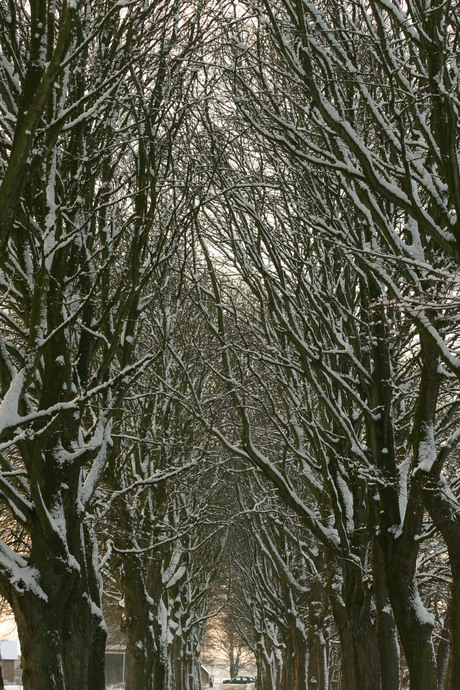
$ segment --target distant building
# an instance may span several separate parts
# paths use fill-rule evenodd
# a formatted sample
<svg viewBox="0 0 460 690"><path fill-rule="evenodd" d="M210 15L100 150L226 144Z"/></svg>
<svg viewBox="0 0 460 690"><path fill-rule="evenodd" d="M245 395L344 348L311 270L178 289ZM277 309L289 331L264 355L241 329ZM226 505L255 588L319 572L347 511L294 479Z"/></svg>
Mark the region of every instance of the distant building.
<svg viewBox="0 0 460 690"><path fill-rule="evenodd" d="M204 688L208 688L213 687L212 679L213 680L211 673L201 664L201 675L203 686Z"/></svg>
<svg viewBox="0 0 460 690"><path fill-rule="evenodd" d="M3 676L5 683L14 683L19 679L20 673L20 666L19 643L17 639L0 640L0 648Z"/></svg>
<svg viewBox="0 0 460 690"><path fill-rule="evenodd" d="M115 685L123 683L125 680L125 649L117 645L112 646L108 644L106 647L105 658L105 669L106 683L109 685Z"/></svg>

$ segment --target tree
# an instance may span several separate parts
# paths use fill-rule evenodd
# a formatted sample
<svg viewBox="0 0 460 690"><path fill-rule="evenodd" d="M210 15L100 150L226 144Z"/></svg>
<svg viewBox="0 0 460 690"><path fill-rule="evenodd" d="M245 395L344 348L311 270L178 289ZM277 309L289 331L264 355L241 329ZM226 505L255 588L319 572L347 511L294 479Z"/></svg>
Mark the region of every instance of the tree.
<svg viewBox="0 0 460 690"><path fill-rule="evenodd" d="M14 528L25 530L28 539L13 550L1 541L0 588L15 613L22 650L24 686L29 689L104 688L103 658L105 638L96 542L89 516L113 446L112 431L127 392L153 357L149 354L138 356L134 346L140 315L149 303L148 280L174 254L174 241L169 227L155 216L158 196L171 190L159 175L167 174L167 166L156 170L151 150L162 141L144 136L146 126L149 137L169 125L171 140L181 115L166 119L171 74L167 46L168 36L174 33L176 9L143 2L121 3L110 0L95 4L63 2L0 3L2 53L1 196L2 288L0 376L3 398L1 408L1 500Z"/></svg>
<svg viewBox="0 0 460 690"><path fill-rule="evenodd" d="M406 15L395 6L359 5L350 10L344 3L302 4L267 2L248 7L248 16L229 25L229 46L223 56L229 86L217 116L212 108L202 116L210 138L209 154L220 176L219 188L226 198L225 212L204 206L200 233L213 248L207 261L214 280L215 315L206 307L222 350L223 374L241 419L240 451L267 474L283 496L332 555L342 560L349 624L360 635L359 611L366 616L367 632L355 653L356 679L349 682L379 686L375 636L379 635L380 667L395 669L395 675L379 674L388 687L399 687L394 625L385 599L389 595L415 688L438 686L431 631L434 620L423 611L418 595L416 562L425 506L439 528L449 531L448 552L456 551L451 541L456 520L439 492L423 493L424 474L439 476L442 451L436 464L433 435L441 379L451 405L455 395L457 334L447 315L455 300L457 190L456 117L455 51L459 19L449 6L423 16L411 4ZM301 392L288 414L281 415L274 397L255 396L248 380L261 356L252 343L243 346L229 337L228 320L250 323L240 305L229 294L213 266L216 251L236 268L256 301L254 336L282 387L283 397L293 381ZM276 465L260 438L253 410L257 404L279 429L291 434L289 452L299 458L299 476L310 483L322 458L325 493L341 546L326 537L326 529L300 499L282 462ZM371 545L375 561L373 586L381 595L368 589L364 566ZM437 423L438 443L453 447L457 432L448 433ZM407 372L420 387L417 399L408 398ZM381 620L374 632L370 607L375 595ZM452 555L453 602L456 597L456 555ZM415 85L427 95L421 107L413 92ZM453 659L456 654L456 625L452 625ZM449 125L444 133L439 126L440 112ZM443 87L432 77L436 62ZM418 346L424 365L418 369ZM443 47L433 48L442 35ZM382 663L388 653L393 663ZM402 410L409 399L410 412Z"/></svg>
<svg viewBox="0 0 460 690"><path fill-rule="evenodd" d="M147 312L136 342L136 348L154 355L154 363L131 389L113 433L115 444L98 502L97 520L101 527L100 539L106 542L108 555L106 559L123 601L123 629L126 639L126 688L165 690L195 688L200 682L199 655L206 621L211 585L220 561L221 545L217 536L221 530L221 517L214 501L215 487L218 482L219 457L209 435L184 403L191 402L190 379L195 383L194 394L207 392L207 373L195 351L197 319L183 271L183 263L188 251L188 237L185 233L177 242L175 254L153 284L160 289ZM182 228L180 211L177 205L174 209L175 222Z"/></svg>
<svg viewBox="0 0 460 690"><path fill-rule="evenodd" d="M411 438L416 481L410 492L410 505L418 500L415 494L419 488L424 504L447 543L452 565L454 607L458 597L456 550L453 543L457 520L443 496L441 470L444 454L436 449L432 432L438 407L437 393L444 375L439 366L440 361L457 378L457 336L451 337L448 314L455 297L452 289L458 257L458 67L454 56L458 45L458 15L449 3L441 3L434 12L427 4L409 4L405 12L395 3L358 5L351 10L342 2L296 5L264 2L255 13L260 26L254 43L235 43L234 73L240 112L265 141L270 141L283 151L282 159L306 174L316 192L312 229L333 242L340 242L356 257L368 277L371 302L391 298L418 329L423 363L417 408ZM386 579L415 687L433 687L437 684L428 632L429 618L421 617L417 608L404 620L411 608L410 599L400 609L400 594L413 588L408 581L401 587L401 564L415 557L398 546L390 539L380 539L386 570ZM394 493L382 491L383 515L396 517L395 524L400 523ZM454 677L458 657L457 624L451 627ZM377 326L378 348L387 348L388 334ZM376 400L387 415L391 414L387 393L382 389L383 397ZM328 194L321 194L318 182L322 177L329 184ZM343 221L345 212L353 219L353 227ZM382 349L379 357L382 364L389 359ZM389 525L382 524L381 535L386 535ZM420 524L421 508L413 516ZM407 546L416 532L409 530ZM435 277L439 270L444 277L440 282ZM390 313L386 318L387 329L392 320ZM420 651L425 638L426 654ZM380 442L380 452L389 446ZM260 57L270 55L271 63Z"/></svg>

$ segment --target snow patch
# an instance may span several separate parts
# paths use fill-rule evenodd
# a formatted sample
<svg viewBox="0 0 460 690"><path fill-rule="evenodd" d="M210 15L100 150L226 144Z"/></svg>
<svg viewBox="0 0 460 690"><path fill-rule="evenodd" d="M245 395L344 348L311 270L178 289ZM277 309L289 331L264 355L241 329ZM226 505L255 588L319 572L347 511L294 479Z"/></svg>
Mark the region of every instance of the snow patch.
<svg viewBox="0 0 460 690"><path fill-rule="evenodd" d="M436 449L434 435L434 429L432 424L427 424L422 430L422 439L420 440L418 452L418 466L415 471L422 471L427 473L431 471L433 465L436 459Z"/></svg>
<svg viewBox="0 0 460 690"><path fill-rule="evenodd" d="M435 619L432 613L427 610L423 604L418 593L416 593L412 599L412 604L417 618L421 624L425 624L434 627L435 623Z"/></svg>

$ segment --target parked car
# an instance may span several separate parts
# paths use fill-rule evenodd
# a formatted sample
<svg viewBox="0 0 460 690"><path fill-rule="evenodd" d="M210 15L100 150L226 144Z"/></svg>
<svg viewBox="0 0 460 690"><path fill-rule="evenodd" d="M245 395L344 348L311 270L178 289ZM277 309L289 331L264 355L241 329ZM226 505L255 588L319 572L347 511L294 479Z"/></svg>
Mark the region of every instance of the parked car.
<svg viewBox="0 0 460 690"><path fill-rule="evenodd" d="M253 677L245 676L238 676L234 678L229 680L225 680L224 679L223 684L240 684L244 685L255 682L255 680Z"/></svg>

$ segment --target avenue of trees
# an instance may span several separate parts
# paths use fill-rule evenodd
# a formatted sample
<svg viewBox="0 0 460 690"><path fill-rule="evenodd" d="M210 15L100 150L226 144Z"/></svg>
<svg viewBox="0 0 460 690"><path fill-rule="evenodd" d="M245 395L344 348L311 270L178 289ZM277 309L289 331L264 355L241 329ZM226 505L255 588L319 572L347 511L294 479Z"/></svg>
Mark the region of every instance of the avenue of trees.
<svg viewBox="0 0 460 690"><path fill-rule="evenodd" d="M459 502L460 374L459 287L460 241L460 12L452 0L109 0L0 0L0 594L14 614L21 642L24 690L105 690L106 601L119 601L119 621L126 643L126 690L200 690L200 653L207 629L207 654L223 643L231 676L242 667L241 652L256 659L259 690L399 690L453 690L460 687L460 507Z"/></svg>

